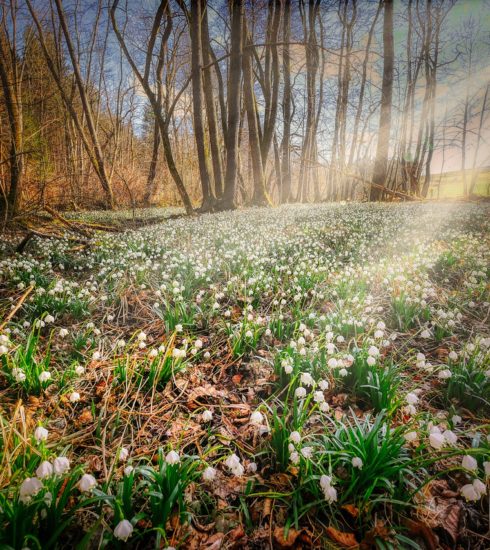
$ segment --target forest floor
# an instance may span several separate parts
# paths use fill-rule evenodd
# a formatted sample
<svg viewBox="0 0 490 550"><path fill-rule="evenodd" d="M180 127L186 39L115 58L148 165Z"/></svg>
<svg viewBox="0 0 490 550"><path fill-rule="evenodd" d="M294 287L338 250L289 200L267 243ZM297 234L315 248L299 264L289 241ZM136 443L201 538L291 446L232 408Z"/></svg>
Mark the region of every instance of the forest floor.
<svg viewBox="0 0 490 550"><path fill-rule="evenodd" d="M489 547L490 411L490 205L454 202L450 203L291 205L273 209L252 209L172 219L120 232L93 231L83 241L71 232L56 238L31 237L21 253L14 252L20 238L13 234L0 241L0 548L182 548L215 550L221 548L359 548L484 549ZM180 212L151 209L131 217L156 221ZM123 229L128 216L117 213L102 219ZM73 215L95 224L103 221L96 214Z"/></svg>

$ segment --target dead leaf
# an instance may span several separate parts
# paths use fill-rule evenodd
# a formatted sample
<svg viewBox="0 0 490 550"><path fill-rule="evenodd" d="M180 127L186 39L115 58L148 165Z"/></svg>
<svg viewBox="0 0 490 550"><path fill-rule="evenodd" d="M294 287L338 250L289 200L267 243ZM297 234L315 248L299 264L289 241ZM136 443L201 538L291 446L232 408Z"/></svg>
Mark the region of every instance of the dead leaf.
<svg viewBox="0 0 490 550"><path fill-rule="evenodd" d="M360 547L353 533L349 533L343 532L338 530L333 527L327 527L327 534L332 540L343 548L356 549Z"/></svg>
<svg viewBox="0 0 490 550"><path fill-rule="evenodd" d="M285 549L292 548L300 534L300 532L292 528L289 529L286 537L285 534L284 527L278 526L274 529L274 539L277 545L274 547L281 549Z"/></svg>
<svg viewBox="0 0 490 550"><path fill-rule="evenodd" d="M352 504L342 505L342 509L346 511L351 517L355 519L356 518L359 516L359 509L355 506Z"/></svg>
<svg viewBox="0 0 490 550"><path fill-rule="evenodd" d="M439 546L438 538L432 530L427 525L422 522L406 518L403 521L404 525L408 528L410 535L416 535L421 536L429 549L430 550L437 550Z"/></svg>

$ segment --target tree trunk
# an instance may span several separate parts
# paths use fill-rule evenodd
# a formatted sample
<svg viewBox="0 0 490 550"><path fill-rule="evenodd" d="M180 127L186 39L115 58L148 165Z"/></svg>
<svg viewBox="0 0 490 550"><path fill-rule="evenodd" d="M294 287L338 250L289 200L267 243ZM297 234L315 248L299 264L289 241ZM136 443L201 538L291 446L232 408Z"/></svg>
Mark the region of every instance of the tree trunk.
<svg viewBox="0 0 490 550"><path fill-rule="evenodd" d="M229 1L231 13L231 51L229 68L228 87L228 108L227 131L225 140L226 158L225 189L219 205L220 209L231 209L235 208L235 196L238 166L240 111L241 93L240 95L241 81L241 72L243 44L243 25L244 11L243 0Z"/></svg>
<svg viewBox="0 0 490 550"><path fill-rule="evenodd" d="M289 46L291 30L291 7L290 2L286 0L283 4L283 56L282 60L284 81L283 86L283 133L281 145L281 154L282 152L281 165L280 198L280 202L288 202L291 198L291 165L290 150L292 106L291 98L292 94L291 87L291 75L290 46Z"/></svg>
<svg viewBox="0 0 490 550"><path fill-rule="evenodd" d="M372 179L373 183L384 187L386 179L390 139L393 78L394 56L393 29L393 0L384 0L383 48L384 52L383 74L382 87L381 107L378 138L376 156ZM382 190L373 186L370 191L370 201L380 200L383 194Z"/></svg>

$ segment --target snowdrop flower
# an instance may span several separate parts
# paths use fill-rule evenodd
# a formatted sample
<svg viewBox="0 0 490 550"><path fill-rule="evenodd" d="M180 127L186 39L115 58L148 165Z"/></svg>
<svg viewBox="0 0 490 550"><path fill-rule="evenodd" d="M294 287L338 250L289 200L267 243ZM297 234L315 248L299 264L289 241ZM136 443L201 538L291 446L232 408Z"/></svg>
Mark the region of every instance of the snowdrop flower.
<svg viewBox="0 0 490 550"><path fill-rule="evenodd" d="M295 444L299 444L301 440L301 436L299 432L298 431L294 431L290 433L289 439L290 441Z"/></svg>
<svg viewBox="0 0 490 550"><path fill-rule="evenodd" d="M472 484L467 484L462 487L461 487L460 491L463 497L468 501L475 501L479 500L481 495L480 494L475 488Z"/></svg>
<svg viewBox="0 0 490 550"><path fill-rule="evenodd" d="M475 479L473 482L473 486L476 491L479 495L480 497L487 493L487 488L485 484L481 481L479 479Z"/></svg>
<svg viewBox="0 0 490 550"><path fill-rule="evenodd" d="M298 452L296 451L292 451L294 452L290 452L290 460L292 464L296 465L298 464L300 460L300 456Z"/></svg>
<svg viewBox="0 0 490 550"><path fill-rule="evenodd" d="M326 400L322 391L316 391L314 392L314 396L313 398L315 402L320 403L324 402Z"/></svg>
<svg viewBox="0 0 490 550"><path fill-rule="evenodd" d="M204 410L201 416L202 421L205 422L209 422L211 421L213 417L213 413L211 410L207 409L208 410Z"/></svg>
<svg viewBox="0 0 490 550"><path fill-rule="evenodd" d="M458 358L458 354L453 349L449 354L448 356L451 361L456 361Z"/></svg>
<svg viewBox="0 0 490 550"><path fill-rule="evenodd" d="M452 374L450 370L448 369L444 369L438 372L438 378L442 380L446 380L452 377Z"/></svg>
<svg viewBox="0 0 490 550"><path fill-rule="evenodd" d="M34 477L32 478L26 478L22 483L19 490L19 498L21 502L26 503L30 501L32 497L39 493L39 492L43 487L43 485L39 479Z"/></svg>
<svg viewBox="0 0 490 550"><path fill-rule="evenodd" d="M327 363L328 367L334 369L332 368L336 368L338 366L338 362L336 358L330 358Z"/></svg>
<svg viewBox="0 0 490 550"><path fill-rule="evenodd" d="M97 486L97 482L96 480L92 475L88 474L84 474L81 478L78 484L79 488L81 492L90 492Z"/></svg>
<svg viewBox="0 0 490 550"><path fill-rule="evenodd" d="M429 438L429 442L432 447L437 450L441 449L444 445L446 442L446 440L443 434L436 432L434 432L430 434Z"/></svg>
<svg viewBox="0 0 490 550"><path fill-rule="evenodd" d="M363 467L363 463L362 459L358 457L354 457L351 461L353 467L355 468L362 469Z"/></svg>
<svg viewBox="0 0 490 550"><path fill-rule="evenodd" d="M114 530L114 534L115 538L123 541L127 541L132 535L134 529L131 523L128 520L124 519L119 522Z"/></svg>
<svg viewBox="0 0 490 550"><path fill-rule="evenodd" d="M95 351L92 355L92 359L95 361L97 361L101 359L101 353L99 351Z"/></svg>
<svg viewBox="0 0 490 550"><path fill-rule="evenodd" d="M208 466L203 472L202 476L204 480L210 482L214 480L216 476L217 472L215 468Z"/></svg>
<svg viewBox="0 0 490 550"><path fill-rule="evenodd" d="M66 337L68 334L69 333L67 329L63 328L61 328L59 332L59 336L62 338Z"/></svg>
<svg viewBox="0 0 490 550"><path fill-rule="evenodd" d="M306 446L301 449L301 453L305 459L310 459L313 454L313 448L311 447Z"/></svg>
<svg viewBox="0 0 490 550"><path fill-rule="evenodd" d="M141 341L146 341L147 337L146 333L142 331L138 334L137 339L138 341L143 342Z"/></svg>
<svg viewBox="0 0 490 550"><path fill-rule="evenodd" d="M119 460L123 462L126 461L129 456L129 451L126 447L122 447L119 452Z"/></svg>
<svg viewBox="0 0 490 550"><path fill-rule="evenodd" d="M415 393L411 392L406 395L406 402L410 405L415 405L418 403L419 399L417 395Z"/></svg>
<svg viewBox="0 0 490 550"><path fill-rule="evenodd" d="M376 360L373 356L369 356L366 361L369 366L374 366L376 364Z"/></svg>
<svg viewBox="0 0 490 550"><path fill-rule="evenodd" d="M421 337L422 338L427 339L431 337L431 334L429 330L426 329L422 331L420 335Z"/></svg>
<svg viewBox="0 0 490 550"><path fill-rule="evenodd" d="M452 421L454 425L457 425L461 423L462 421L462 420L461 416L457 415L453 415L452 417Z"/></svg>
<svg viewBox="0 0 490 550"><path fill-rule="evenodd" d="M235 454L231 454L233 455L228 456L225 462L225 463L235 476L239 476L243 475L244 471L244 467L243 466L240 462L240 458Z"/></svg>
<svg viewBox="0 0 490 550"><path fill-rule="evenodd" d="M448 444L453 445L455 445L457 441L458 437L450 430L445 430L442 435L443 435Z"/></svg>
<svg viewBox="0 0 490 550"><path fill-rule="evenodd" d="M373 356L378 356L379 354L379 349L375 346L371 346L368 350L368 355Z"/></svg>
<svg viewBox="0 0 490 550"><path fill-rule="evenodd" d="M183 327L182 324L177 324L175 327L176 332L180 332L179 333L183 331Z"/></svg>
<svg viewBox="0 0 490 550"><path fill-rule="evenodd" d="M74 391L70 394L69 399L71 403L75 403L79 401L80 399L80 395L79 393Z"/></svg>
<svg viewBox="0 0 490 550"><path fill-rule="evenodd" d="M26 376L23 370L19 368L13 368L12 370L12 374L16 382L20 383L26 380Z"/></svg>
<svg viewBox="0 0 490 550"><path fill-rule="evenodd" d="M43 461L38 467L36 470L36 474L39 479L45 479L53 475L53 465L48 461Z"/></svg>
<svg viewBox="0 0 490 550"><path fill-rule="evenodd" d="M149 356L150 358L154 358L157 357L158 353L158 350L154 348L149 351Z"/></svg>
<svg viewBox="0 0 490 550"><path fill-rule="evenodd" d="M306 389L300 386L295 391L295 396L300 399L304 398L306 395Z"/></svg>
<svg viewBox="0 0 490 550"><path fill-rule="evenodd" d="M254 425L258 425L257 426L262 424L264 420L264 417L260 411L255 411L251 414L250 419L250 424Z"/></svg>
<svg viewBox="0 0 490 550"><path fill-rule="evenodd" d="M43 383L51 379L51 373L48 371L43 371L39 374L39 378L38 376L40 382Z"/></svg>
<svg viewBox="0 0 490 550"><path fill-rule="evenodd" d="M8 353L8 349L7 346L3 345L0 345L0 356L3 355L4 355Z"/></svg>
<svg viewBox="0 0 490 550"><path fill-rule="evenodd" d="M478 464L475 458L470 455L465 455L462 460L462 468L474 472L478 470Z"/></svg>
<svg viewBox="0 0 490 550"><path fill-rule="evenodd" d="M310 373L302 373L300 379L301 383L305 385L306 386L310 386L314 385L314 380Z"/></svg>
<svg viewBox="0 0 490 550"><path fill-rule="evenodd" d="M256 473L257 469L257 464L254 462L250 462L247 466L247 471L250 473Z"/></svg>
<svg viewBox="0 0 490 550"><path fill-rule="evenodd" d="M134 468L132 465L129 465L124 468L124 475L128 476L133 472Z"/></svg>
<svg viewBox="0 0 490 550"><path fill-rule="evenodd" d="M54 318L52 315L48 314L44 319L45 323L49 324L53 323L55 319Z"/></svg>
<svg viewBox="0 0 490 550"><path fill-rule="evenodd" d="M329 387L329 382L326 380L320 380L319 384L318 384L320 389L323 391L326 391Z"/></svg>
<svg viewBox="0 0 490 550"><path fill-rule="evenodd" d="M347 369L343 368L339 370L338 374L342 377L346 377L348 374L348 373Z"/></svg>
<svg viewBox="0 0 490 550"><path fill-rule="evenodd" d="M490 477L490 462L486 461L482 463L484 464L483 465L486 479L487 478Z"/></svg>
<svg viewBox="0 0 490 550"><path fill-rule="evenodd" d="M407 442L412 442L416 440L418 436L417 432L415 431L411 431L404 434L404 437Z"/></svg>
<svg viewBox="0 0 490 550"><path fill-rule="evenodd" d="M203 347L203 343L202 340L198 339L194 342L194 347L198 348L196 349L200 349Z"/></svg>
<svg viewBox="0 0 490 550"><path fill-rule="evenodd" d="M61 475L67 473L70 469L70 463L68 458L63 456L59 456L61 457L56 457L53 462L53 469L55 474L57 475Z"/></svg>
<svg viewBox="0 0 490 550"><path fill-rule="evenodd" d="M41 426L40 426L38 427L37 427L34 433L34 437L38 443L42 441L43 441L47 440L49 433L47 429Z"/></svg>
<svg viewBox="0 0 490 550"><path fill-rule="evenodd" d="M172 465L176 464L180 462L180 458L179 454L176 451L172 450L166 455L165 460L168 464Z"/></svg>
<svg viewBox="0 0 490 550"><path fill-rule="evenodd" d="M85 368L83 366L79 365L78 364L75 368L75 373L79 376L83 375L85 371Z"/></svg>
<svg viewBox="0 0 490 550"><path fill-rule="evenodd" d="M329 404L325 401L321 403L319 408L320 408L321 411L325 413L329 411L330 409L330 408Z"/></svg>

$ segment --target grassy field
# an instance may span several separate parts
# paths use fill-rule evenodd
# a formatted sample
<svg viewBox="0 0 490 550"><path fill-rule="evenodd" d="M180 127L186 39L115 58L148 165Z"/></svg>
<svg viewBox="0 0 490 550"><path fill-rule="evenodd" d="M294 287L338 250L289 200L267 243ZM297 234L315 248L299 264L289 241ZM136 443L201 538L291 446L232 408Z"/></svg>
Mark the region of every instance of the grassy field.
<svg viewBox="0 0 490 550"><path fill-rule="evenodd" d="M438 198L438 189L440 184L439 197L442 199L463 197L464 193L463 175L461 171L456 171L447 173L440 175L436 174L432 176L433 183L429 189L428 198ZM483 169L478 175L477 181L474 192L475 195L486 197L490 196L490 169ZM468 187L471 180L471 171L467 171Z"/></svg>
<svg viewBox="0 0 490 550"><path fill-rule="evenodd" d="M490 475L490 209L486 204L442 203L293 205L169 219L175 210L139 212L136 218L166 221L119 233L94 232L91 238L70 232L59 238L31 238L21 254L13 250L23 235L12 235L0 244L0 548L110 548L255 549L346 548L367 549L488 548L488 482ZM89 221L122 224L130 213L86 214Z"/></svg>

